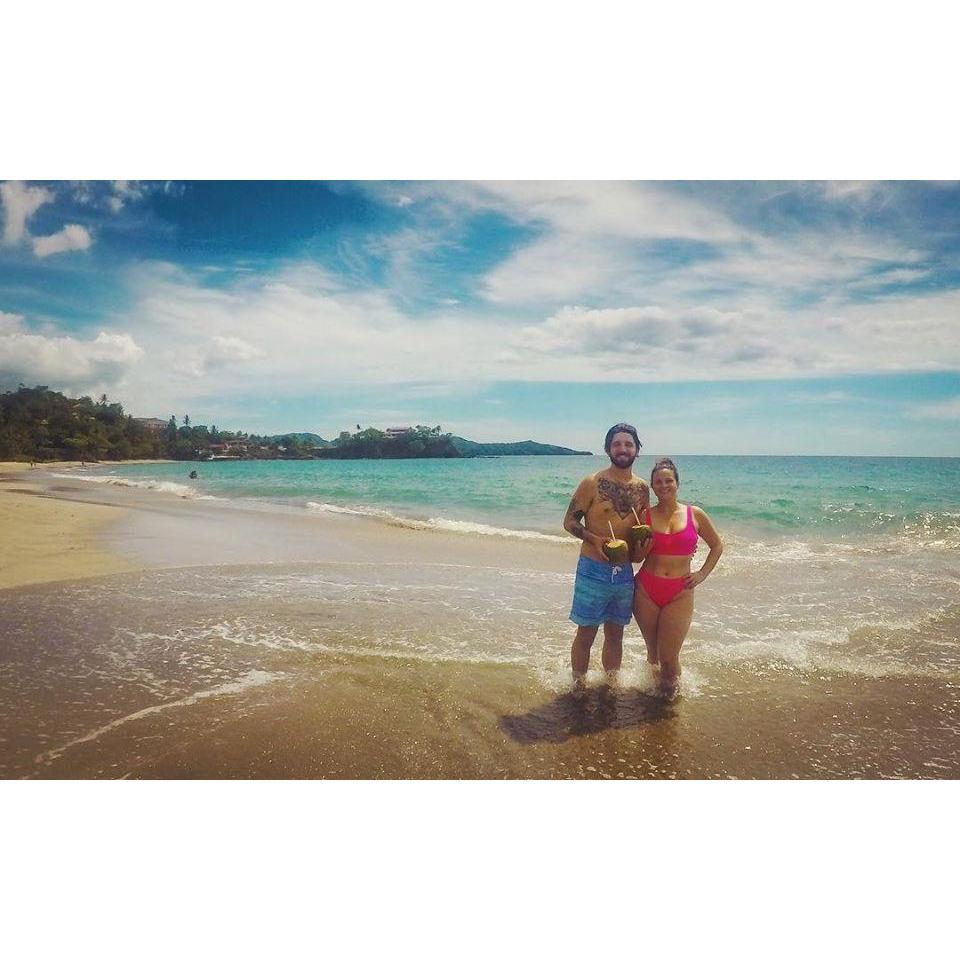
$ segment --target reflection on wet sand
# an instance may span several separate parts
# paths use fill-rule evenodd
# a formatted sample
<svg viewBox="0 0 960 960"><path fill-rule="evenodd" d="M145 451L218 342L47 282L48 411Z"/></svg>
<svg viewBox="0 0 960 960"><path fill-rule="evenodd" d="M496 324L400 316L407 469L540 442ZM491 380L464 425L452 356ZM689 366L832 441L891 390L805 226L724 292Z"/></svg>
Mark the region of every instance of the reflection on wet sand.
<svg viewBox="0 0 960 960"><path fill-rule="evenodd" d="M572 738L593 735L612 729L627 729L658 722L669 716L676 706L637 690L623 690L605 684L579 693L566 693L545 704L521 714L506 715L499 720L499 728L517 743L527 745L542 742L560 744Z"/></svg>

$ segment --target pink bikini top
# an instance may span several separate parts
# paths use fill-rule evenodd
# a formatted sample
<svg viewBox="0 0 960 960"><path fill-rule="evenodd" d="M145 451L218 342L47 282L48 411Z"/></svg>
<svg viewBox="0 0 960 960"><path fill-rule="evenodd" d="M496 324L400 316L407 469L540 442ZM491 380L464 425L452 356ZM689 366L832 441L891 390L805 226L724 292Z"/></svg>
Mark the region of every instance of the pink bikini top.
<svg viewBox="0 0 960 960"><path fill-rule="evenodd" d="M692 507L688 504L686 525L681 531L671 534L653 531L653 544L649 555L684 556L692 556L696 551L699 534L693 522ZM647 508L647 522L653 530L650 508Z"/></svg>

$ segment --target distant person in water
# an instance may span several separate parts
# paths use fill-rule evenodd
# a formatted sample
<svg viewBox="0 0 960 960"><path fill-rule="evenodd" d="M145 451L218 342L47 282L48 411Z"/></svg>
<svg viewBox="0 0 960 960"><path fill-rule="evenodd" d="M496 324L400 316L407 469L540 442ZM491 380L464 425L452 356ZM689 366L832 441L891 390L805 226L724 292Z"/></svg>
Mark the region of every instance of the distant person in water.
<svg viewBox="0 0 960 960"><path fill-rule="evenodd" d="M611 461L609 467L581 481L568 506L563 525L568 532L583 542L578 563L570 619L578 626L570 653L575 691L583 688L589 664L591 648L601 623L604 628L602 664L610 680L615 680L622 661L622 639L624 626L630 621L633 608L634 582L630 560L620 564L611 563L603 551L604 545L611 540L611 526L615 538L627 540L629 528L635 523L633 511L645 510L649 503L649 488L644 480L633 475L632 467L641 446L636 429L631 424L617 423L607 432L604 447Z"/></svg>
<svg viewBox="0 0 960 960"><path fill-rule="evenodd" d="M635 555L635 559L642 559L642 566L636 577L634 613L646 644L648 662L659 670L659 693L671 700L677 695L680 674L679 653L691 623L694 606L694 590L713 570L723 551L723 542L706 513L700 508L677 502L680 479L678 469L672 460L666 458L657 461L651 473L651 484L658 503L641 518L653 528L653 535ZM711 549L699 570L691 573L691 560L701 537Z"/></svg>

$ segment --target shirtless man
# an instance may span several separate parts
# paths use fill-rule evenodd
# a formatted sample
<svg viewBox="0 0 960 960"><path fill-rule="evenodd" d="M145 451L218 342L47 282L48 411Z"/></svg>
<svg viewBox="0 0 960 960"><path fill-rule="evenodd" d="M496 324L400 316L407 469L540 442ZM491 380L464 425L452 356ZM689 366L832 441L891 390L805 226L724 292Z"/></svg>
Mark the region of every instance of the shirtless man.
<svg viewBox="0 0 960 960"><path fill-rule="evenodd" d="M632 564L612 565L601 549L610 538L610 523L617 538L626 540L629 528L635 523L633 509L639 513L649 505L649 487L643 479L633 476L632 467L641 446L635 427L619 422L607 432L604 445L611 462L610 467L584 479L579 485L567 509L563 524L565 529L583 542L577 569L573 602L570 618L578 626L571 650L571 662L575 689L583 689L588 668L591 648L600 624L604 625L602 664L610 680L614 680L621 664L623 628L632 617L634 586Z"/></svg>

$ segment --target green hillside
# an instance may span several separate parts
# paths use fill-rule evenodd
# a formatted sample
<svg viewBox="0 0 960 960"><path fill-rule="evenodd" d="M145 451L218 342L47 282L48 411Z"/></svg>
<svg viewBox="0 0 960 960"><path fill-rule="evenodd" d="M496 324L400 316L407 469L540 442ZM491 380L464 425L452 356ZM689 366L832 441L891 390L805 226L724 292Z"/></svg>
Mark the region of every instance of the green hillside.
<svg viewBox="0 0 960 960"><path fill-rule="evenodd" d="M0 460L122 460L131 458L193 460L211 459L346 459L457 458L533 455L591 455L587 452L528 440L508 443L478 443L443 432L441 427L419 425L395 437L372 427L349 435L345 430L336 441L328 441L314 433L304 432L262 436L192 424L190 416L184 415L180 426L172 414L168 420L128 416L119 402L110 402L107 396L70 398L46 386L22 387L0 394Z"/></svg>
<svg viewBox="0 0 960 960"><path fill-rule="evenodd" d="M580 451L560 446L540 443L530 440L505 443L481 443L470 441L456 435L452 439L453 444L463 457L494 456L547 455L593 455L588 451Z"/></svg>

